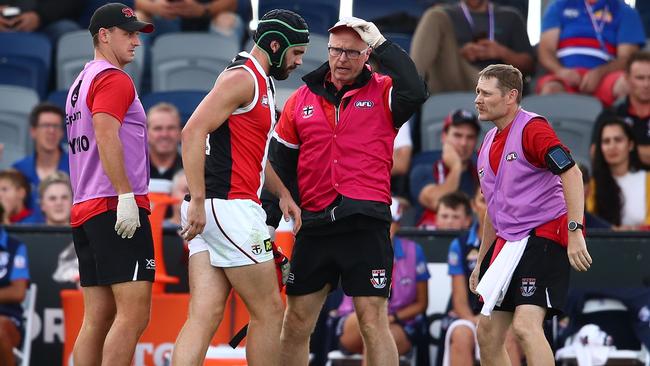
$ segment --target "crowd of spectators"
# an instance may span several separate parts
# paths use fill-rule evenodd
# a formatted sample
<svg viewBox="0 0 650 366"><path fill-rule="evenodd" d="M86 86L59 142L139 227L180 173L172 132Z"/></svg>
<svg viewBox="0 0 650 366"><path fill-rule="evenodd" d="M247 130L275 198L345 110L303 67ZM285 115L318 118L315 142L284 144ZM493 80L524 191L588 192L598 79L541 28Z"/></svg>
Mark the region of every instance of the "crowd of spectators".
<svg viewBox="0 0 650 366"><path fill-rule="evenodd" d="M531 44L526 28L525 14L513 7L502 5L504 1L460 0L441 2L423 13L413 35L410 54L432 93L475 90L478 72L485 66L496 63L512 64L528 76L529 90L542 94L565 92L592 95L602 101L603 111L594 123L590 164L582 166L586 200L586 226L591 229L650 230L650 178L646 170L650 165L650 52L643 51L646 41L641 15L622 0L549 0L541 23L541 40L535 49ZM475 264L485 206L478 184L475 162L482 126L473 111L450 108L443 124L440 151L419 152L414 141L422 138L417 117L403 125L394 143L392 191L406 212L402 224L429 230L457 230L465 232L451 243L448 256L449 274L452 280L452 294L448 309L448 356L452 364L465 364L475 353L474 337L476 318L475 298L468 293L467 279ZM29 118L33 153L11 164L12 168L0 172L0 251L6 239L2 224L42 224L50 226L63 226L69 224L72 195L70 187L64 111L56 105L44 102L34 108ZM150 158L150 191L168 194L179 202L170 208L164 224L170 227L180 227L180 202L188 192L179 149L183 120L174 104L162 102L147 110L147 130ZM158 33L184 31L209 31L242 41L246 38L247 20L237 13L237 0L135 0L134 5L139 18L154 22ZM0 0L0 31L43 32L55 42L65 32L83 28L76 20L82 15L76 0ZM412 274L418 284L412 312L391 308L396 329L395 338L405 341L397 348L407 353L412 342L407 327L423 310L421 282L428 280L428 273L418 265ZM360 339L354 327L354 318L347 316L341 323L341 343L351 350L361 351ZM419 245L394 237L400 251L422 257ZM512 365L521 364L521 353L514 341L508 347ZM428 153L429 159L415 159L417 153ZM16 16L6 9L20 8ZM343 303L340 315L349 315Z"/></svg>

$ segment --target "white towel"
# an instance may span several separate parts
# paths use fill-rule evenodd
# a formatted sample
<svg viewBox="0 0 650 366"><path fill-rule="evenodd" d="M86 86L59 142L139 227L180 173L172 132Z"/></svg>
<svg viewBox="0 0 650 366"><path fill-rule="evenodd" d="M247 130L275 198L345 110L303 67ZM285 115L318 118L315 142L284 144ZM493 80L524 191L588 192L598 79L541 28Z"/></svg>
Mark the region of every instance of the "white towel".
<svg viewBox="0 0 650 366"><path fill-rule="evenodd" d="M477 291L483 298L484 304L481 310L482 315L489 316L495 306L500 305L508 289L513 274L523 254L530 236L527 236L519 241L507 241L499 253L482 278L477 287ZM490 258L484 258L484 260L490 260Z"/></svg>

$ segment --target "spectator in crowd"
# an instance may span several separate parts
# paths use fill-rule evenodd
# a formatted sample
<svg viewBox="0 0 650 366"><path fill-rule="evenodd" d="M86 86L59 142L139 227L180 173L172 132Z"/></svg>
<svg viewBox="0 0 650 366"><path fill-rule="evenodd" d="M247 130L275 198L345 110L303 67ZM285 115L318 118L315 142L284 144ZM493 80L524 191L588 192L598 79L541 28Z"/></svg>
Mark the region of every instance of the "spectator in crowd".
<svg viewBox="0 0 650 366"><path fill-rule="evenodd" d="M394 198L391 207L392 223L390 229L390 235L395 253L393 268L393 284L387 310L389 314L390 330L400 355L408 353L417 341L417 337L423 334L421 330L426 328L424 313L428 305L428 279L430 278L424 253L420 245L412 241L396 236L400 226L401 211L399 201ZM354 353L364 353L363 342L359 328L359 322L353 306L352 297L344 295L343 300L338 309L339 321L337 328L340 345L346 351Z"/></svg>
<svg viewBox="0 0 650 366"><path fill-rule="evenodd" d="M649 189L650 185L648 172L639 169L639 162L632 128L626 123L618 119L612 119L603 122L597 133L597 142L593 164L593 183L591 189L591 196L587 203L588 211L601 217L613 225L616 229L625 230L637 230L650 224L650 212L649 207L650 193Z"/></svg>
<svg viewBox="0 0 650 366"><path fill-rule="evenodd" d="M150 177L149 190L152 192L161 192L168 193L171 191L172 179L176 173L183 168L181 155L178 150L181 138L181 124L180 115L177 109L174 105L162 102L153 106L148 110L147 117L147 129L150 163Z"/></svg>
<svg viewBox="0 0 650 366"><path fill-rule="evenodd" d="M0 255L3 259L0 263L0 312L0 365L14 366L16 360L12 348L19 347L23 331L23 310L21 304L24 300L30 279L27 252L25 244L8 235L0 222ZM4 214L0 205L0 215Z"/></svg>
<svg viewBox="0 0 650 366"><path fill-rule="evenodd" d="M448 261L448 272L452 279L449 318L447 322L451 323L446 330L443 365L459 366L474 365L478 351L476 340L476 328L480 306L478 297L470 292L468 278L476 265L485 216L487 208L484 197L478 188L471 202L465 197L460 207L463 207L461 220L466 222L473 218L466 213L473 211L477 218L471 225L468 231L453 240L449 246ZM512 366L521 365L522 355L512 331L507 332L506 346Z"/></svg>
<svg viewBox="0 0 650 366"><path fill-rule="evenodd" d="M29 117L30 129L30 135L34 142L34 153L24 158L13 163L12 167L22 173L27 179L30 185L32 194L28 203L28 208L33 209L37 221L41 221L41 213L38 209L38 188L42 179L58 171L69 173L69 164L68 155L61 146L61 141L63 137L64 120L65 115L62 109L55 105L48 103L41 103L34 107L31 112Z"/></svg>
<svg viewBox="0 0 650 366"><path fill-rule="evenodd" d="M186 176L184 170L178 170L174 175L172 180L171 191L171 197L177 200L172 206L172 215L164 221L164 225L169 227L173 227L180 228L181 224L180 208L185 196L189 194L189 189Z"/></svg>
<svg viewBox="0 0 650 366"><path fill-rule="evenodd" d="M538 50L540 64L550 73L539 79L537 86L538 93L545 94L564 92L590 94L598 98L605 106L609 106L618 98L624 95L626 91L623 75L623 70L629 57L645 43L644 31L638 13L622 0L556 0L548 6L542 21L542 33Z"/></svg>
<svg viewBox="0 0 650 366"><path fill-rule="evenodd" d="M526 73L532 73L534 69L534 53L527 34L526 25L522 16L516 9L495 4L487 0L462 0L457 3L431 7L422 16L414 34L411 49L411 56L420 74L424 76L431 94L447 91L473 91L476 85L479 71L488 65L496 63L512 64Z"/></svg>
<svg viewBox="0 0 650 366"><path fill-rule="evenodd" d="M43 213L45 224L49 226L66 226L70 224L70 216L72 205L72 193L69 176L63 172L57 172L43 179L39 186L40 208Z"/></svg>
<svg viewBox="0 0 650 366"><path fill-rule="evenodd" d="M424 212L416 225L423 228L434 228L436 224L436 210L439 198L448 193L460 190L471 196L478 186L478 180L472 159L474 155L479 134L481 129L475 113L460 109L452 112L445 118L441 140L443 145L441 158L432 165L424 164L413 167L410 178L411 193L414 201L419 203L423 208Z"/></svg>
<svg viewBox="0 0 650 366"><path fill-rule="evenodd" d="M637 144L637 149L642 166L646 167L650 167L650 52L644 51L638 51L631 55L626 65L625 79L629 92L625 100L611 109L607 109L602 112L597 119L592 138L591 155L593 156L595 150L596 138L596 134L602 122L612 118L612 115L621 118L626 122L632 126L632 130Z"/></svg>
<svg viewBox="0 0 650 366"><path fill-rule="evenodd" d="M435 229L440 230L465 230L469 228L472 222L472 211L468 195L461 191L454 191L444 195L439 199L437 207L438 217L437 224Z"/></svg>
<svg viewBox="0 0 650 366"><path fill-rule="evenodd" d="M0 32L12 31L31 32L42 32L48 36L51 40L53 45L56 45L60 36L67 32L79 30L80 26L75 21L81 14L83 7L79 5L79 0L0 0Z"/></svg>
<svg viewBox="0 0 650 366"><path fill-rule="evenodd" d="M190 31L203 31L207 30L226 36L233 36L240 42L243 37L245 28L242 19L236 14L237 6L237 0L135 0L135 7L138 13L138 17L146 21L153 21L156 27L158 35L167 32Z"/></svg>
<svg viewBox="0 0 650 366"><path fill-rule="evenodd" d="M585 211L584 215L585 225L586 229L611 229L612 225L602 218L591 213L587 209L587 203L592 193L592 189L591 178L590 173L588 167L583 164L579 163L578 166L582 174L583 183L584 189Z"/></svg>
<svg viewBox="0 0 650 366"><path fill-rule="evenodd" d="M32 218L33 210L29 209L27 205L30 200L30 186L23 174L16 170L11 169L0 172L0 203L4 209L4 216L3 221L9 224L29 222L35 220Z"/></svg>

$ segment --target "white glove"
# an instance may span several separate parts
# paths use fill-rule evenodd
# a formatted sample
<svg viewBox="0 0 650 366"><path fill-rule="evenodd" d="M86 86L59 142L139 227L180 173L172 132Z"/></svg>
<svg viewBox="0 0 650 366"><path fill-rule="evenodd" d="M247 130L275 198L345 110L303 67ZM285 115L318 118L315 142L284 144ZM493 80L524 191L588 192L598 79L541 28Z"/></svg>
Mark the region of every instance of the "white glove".
<svg viewBox="0 0 650 366"><path fill-rule="evenodd" d="M139 210L135 200L134 192L128 192L130 193L125 193L118 196L117 215L115 227L117 234L124 238L132 238L137 228L140 227L139 214Z"/></svg>
<svg viewBox="0 0 650 366"><path fill-rule="evenodd" d="M347 26L353 28L357 32L364 42L373 48L376 48L383 43L386 39L382 35L379 30L374 23L363 20L358 18L354 18L347 22Z"/></svg>

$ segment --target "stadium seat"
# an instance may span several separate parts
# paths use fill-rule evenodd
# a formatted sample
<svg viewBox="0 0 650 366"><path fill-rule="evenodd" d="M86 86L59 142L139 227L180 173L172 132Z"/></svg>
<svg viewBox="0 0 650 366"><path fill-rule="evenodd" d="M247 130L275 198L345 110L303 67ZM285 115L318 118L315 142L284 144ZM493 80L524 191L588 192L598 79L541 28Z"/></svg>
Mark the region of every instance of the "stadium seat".
<svg viewBox="0 0 650 366"><path fill-rule="evenodd" d="M307 23L311 34L315 34L328 35L328 29L338 21L340 5L340 1L322 0L267 0L263 1L259 1L258 13L259 19L268 11L274 9L285 9L293 11L301 15Z"/></svg>
<svg viewBox="0 0 650 366"><path fill-rule="evenodd" d="M78 22L82 28L87 29L89 25L92 15L96 9L106 4L115 1L107 0L86 0L81 3L85 3L85 5L81 15ZM133 8L134 6L134 0L122 0L118 1L124 4Z"/></svg>
<svg viewBox="0 0 650 366"><path fill-rule="evenodd" d="M57 90L68 90L87 62L91 61L94 57L94 50L90 33L86 30L80 30L64 34L60 39L57 46L56 61ZM139 90L144 66L144 46L141 46L136 49L134 61L125 66L125 70L132 78L137 90Z"/></svg>
<svg viewBox="0 0 650 366"><path fill-rule="evenodd" d="M52 91L47 97L47 101L51 103L56 105L62 109L65 110L66 101L68 90L55 90L57 91Z"/></svg>
<svg viewBox="0 0 650 366"><path fill-rule="evenodd" d="M46 94L51 62L52 47L50 41L45 35L38 33L16 32L0 32L0 84L13 85L28 87L36 90L40 97L44 98Z"/></svg>
<svg viewBox="0 0 650 366"><path fill-rule="evenodd" d="M217 77L233 59L240 48L239 44L231 38L222 37L216 34L193 32L185 32L181 33L167 33L157 37L152 47L152 77L153 83L152 92L180 90L201 90L208 91L212 88Z"/></svg>
<svg viewBox="0 0 650 366"><path fill-rule="evenodd" d="M32 109L39 101L38 94L32 89L18 86L8 85L0 85L0 140L4 145L4 151L0 165L0 170L7 168L15 161L24 157L29 153L32 146L32 142L29 133L29 115Z"/></svg>
<svg viewBox="0 0 650 366"><path fill-rule="evenodd" d="M24 334L22 338L22 346L19 348L14 348L13 352L16 358L21 362L16 365L23 366L30 366L31 349L33 334L35 310L35 307L37 295L37 283L31 283L26 291L25 298L22 304L24 323Z"/></svg>
<svg viewBox="0 0 650 366"><path fill-rule="evenodd" d="M355 0L353 3L353 16L361 18L370 21L375 21L378 19L394 16L401 13L415 18L419 18L428 6L428 2L421 0L403 0L399 1L391 0Z"/></svg>
<svg viewBox="0 0 650 366"><path fill-rule="evenodd" d="M442 149L441 138L444 120L447 115L455 109L462 108L475 113L475 107L474 100L476 96L474 92L451 92L449 93L441 93L433 95L426 101L422 107L421 118L421 141L422 151L434 150L438 150ZM493 125L482 124L483 130L479 140L480 141L485 133Z"/></svg>
<svg viewBox="0 0 650 366"><path fill-rule="evenodd" d="M206 95L206 92L202 91L170 91L168 92L154 92L141 97L141 101L146 111L154 105L161 102L165 102L173 104L178 109L181 116L181 122L183 127L198 105Z"/></svg>
<svg viewBox="0 0 650 366"><path fill-rule="evenodd" d="M405 33L387 32L382 33L386 38L399 45L408 53L410 52L411 43L412 39L412 35Z"/></svg>
<svg viewBox="0 0 650 366"><path fill-rule="evenodd" d="M544 116L548 119L556 133L562 142L571 150L573 159L590 167L589 147L590 147L592 131L596 119L602 109L601 103L596 99L590 96L575 94L563 94L545 95L531 95L523 98L522 103L522 107L527 110Z"/></svg>

